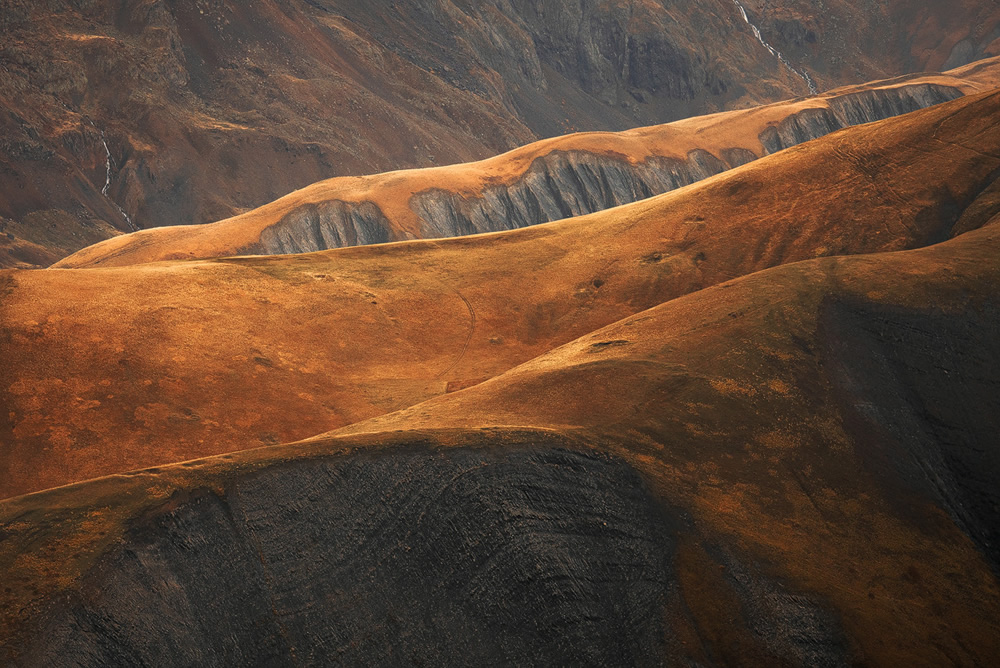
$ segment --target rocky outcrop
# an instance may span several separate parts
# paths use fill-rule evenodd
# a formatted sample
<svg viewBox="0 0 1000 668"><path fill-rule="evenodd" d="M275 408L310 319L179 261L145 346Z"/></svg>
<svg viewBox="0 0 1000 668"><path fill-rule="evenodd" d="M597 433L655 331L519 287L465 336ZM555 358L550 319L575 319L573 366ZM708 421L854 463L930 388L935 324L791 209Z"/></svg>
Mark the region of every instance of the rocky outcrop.
<svg viewBox="0 0 1000 668"><path fill-rule="evenodd" d="M528 170L512 183L485 188L479 197L466 197L441 187L421 192L410 198L410 206L420 222L420 238L441 238L514 229L592 213L668 192L749 162L760 157L748 150L735 148L721 151L719 157L699 148L690 152L685 160L655 156L638 163L584 151L553 151L534 160ZM805 109L764 130L759 137L766 155L849 126L881 120L961 97L961 92L953 87L924 83L895 88L868 90L830 98L827 107ZM249 252L268 254L307 252L345 246L381 243L406 238L373 201L354 203L335 200L298 208L262 233L260 243Z"/></svg>
<svg viewBox="0 0 1000 668"><path fill-rule="evenodd" d="M314 251L340 247L384 243L392 240L391 225L379 208L371 202L353 203L335 200L301 207L284 216L277 224L267 228L262 233L258 247L252 248L253 252L263 254L288 254Z"/></svg>
<svg viewBox="0 0 1000 668"><path fill-rule="evenodd" d="M894 88L867 90L830 98L828 108L815 108L803 110L781 121L778 125L767 128L759 137L766 153L770 154L849 126L882 120L961 97L962 93L954 87L924 83Z"/></svg>
<svg viewBox="0 0 1000 668"><path fill-rule="evenodd" d="M535 160L527 171L513 184L486 188L481 197L468 198L443 189L424 191L412 197L409 204L421 223L420 238L438 238L514 229L586 214L637 201L687 185L757 158L749 151L735 149L723 152L722 160L703 150L692 151L686 160L655 157L635 165L617 159L581 151L555 151ZM298 208L262 232L260 242L246 251L263 254L287 254L385 242L405 238L375 203L368 201L357 203L332 200Z"/></svg>
<svg viewBox="0 0 1000 668"><path fill-rule="evenodd" d="M703 150L691 151L686 161L655 157L634 165L623 161L584 152L552 153L536 160L522 178L510 185L486 189L481 197L468 198L440 189L420 193L411 199L411 206L423 223L422 235L426 237L445 237L512 229L595 212L667 192L751 161L759 157L746 149L729 149L719 158ZM960 97L962 93L953 87L927 84L865 91L829 99L829 108L803 110L760 134L760 141L768 154L824 135L847 126L881 120Z"/></svg>
<svg viewBox="0 0 1000 668"><path fill-rule="evenodd" d="M421 219L423 237L445 237L518 228L590 213L632 202L684 186L748 161L753 157L749 152L732 152L729 157L735 162L725 162L705 151L695 150L690 153L686 161L654 157L637 165L585 152L555 152L537 159L523 176L511 185L485 189L481 197L468 198L440 189L420 193L411 199L411 206Z"/></svg>

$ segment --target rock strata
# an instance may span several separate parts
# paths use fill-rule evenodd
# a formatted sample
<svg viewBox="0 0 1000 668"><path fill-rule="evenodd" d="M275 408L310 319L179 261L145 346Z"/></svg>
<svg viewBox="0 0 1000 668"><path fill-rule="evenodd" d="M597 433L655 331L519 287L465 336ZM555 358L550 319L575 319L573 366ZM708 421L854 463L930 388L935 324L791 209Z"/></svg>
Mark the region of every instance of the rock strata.
<svg viewBox="0 0 1000 668"><path fill-rule="evenodd" d="M228 665L254 663L318 665L336 658L341 664L510 665L572 663L577 665L650 664L664 653L663 611L675 585L669 566L674 543L670 522L633 469L617 458L541 445L531 451L457 449L439 453L421 448L297 463L240 479L222 495L196 491L148 517L100 567L88 588L101 594L76 600L52 619L44 640L24 665Z"/></svg>
<svg viewBox="0 0 1000 668"><path fill-rule="evenodd" d="M383 243L392 240L390 223L376 205L370 202L355 204L334 200L318 204L301 207L283 217L279 223L266 229L262 232L259 246L250 250L263 254L290 254L342 247Z"/></svg>
<svg viewBox="0 0 1000 668"><path fill-rule="evenodd" d="M479 196L467 197L444 188L432 188L410 197L410 207L420 221L419 238L441 238L514 229L601 211L671 191L760 158L751 150L735 148L719 151L720 157L700 148L689 152L686 159L654 156L638 163L586 151L553 151L534 160L528 170L510 184L485 187ZM850 126L882 120L961 97L961 90L948 86L924 83L890 88L866 90L830 98L827 107L806 108L765 129L758 137L766 155ZM261 234L260 243L249 250L263 254L284 254L408 239L373 201L354 203L335 200L297 208Z"/></svg>
<svg viewBox="0 0 1000 668"><path fill-rule="evenodd" d="M814 139L842 128L890 118L961 97L961 92L954 87L931 84L917 84L895 88L861 91L831 98L828 108L807 109L788 117L775 126L769 127L760 136L761 143L768 154Z"/></svg>
<svg viewBox="0 0 1000 668"><path fill-rule="evenodd" d="M176 493L170 502L138 519L119 546L94 567L81 592L52 610L36 645L25 650L13 665L325 665L334 660L344 665L659 665L665 657L687 654L680 636L690 633L676 557L677 543L693 533L688 513L669 510L625 460L607 453L566 448L566 438L525 433L515 439L482 437L479 446L439 449L416 438L375 454L362 452L284 464L235 478L222 493L200 489ZM723 586L743 609L749 646L763 655L792 664L846 665L846 643L836 618L813 597L789 591L728 549L712 548L707 567L728 571Z"/></svg>

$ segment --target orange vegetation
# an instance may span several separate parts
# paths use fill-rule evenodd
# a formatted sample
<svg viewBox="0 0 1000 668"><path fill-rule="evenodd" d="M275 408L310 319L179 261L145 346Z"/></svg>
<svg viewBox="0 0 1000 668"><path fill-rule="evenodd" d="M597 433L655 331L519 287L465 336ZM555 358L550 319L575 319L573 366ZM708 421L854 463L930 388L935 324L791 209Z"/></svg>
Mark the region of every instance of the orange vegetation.
<svg viewBox="0 0 1000 668"><path fill-rule="evenodd" d="M996 93L964 98L895 120L851 129L781 153L666 195L585 217L509 232L438 241L418 241L299 255L151 264L119 268L6 273L2 307L3 360L0 388L6 411L0 497L118 471L301 438L401 408L492 376L605 325L674 298L760 269L819 256L890 251L926 245L950 236L953 224L973 228L984 222L975 217L954 220L987 183L1000 161L986 153L1000 144L1000 128L994 123L1000 99Z"/></svg>

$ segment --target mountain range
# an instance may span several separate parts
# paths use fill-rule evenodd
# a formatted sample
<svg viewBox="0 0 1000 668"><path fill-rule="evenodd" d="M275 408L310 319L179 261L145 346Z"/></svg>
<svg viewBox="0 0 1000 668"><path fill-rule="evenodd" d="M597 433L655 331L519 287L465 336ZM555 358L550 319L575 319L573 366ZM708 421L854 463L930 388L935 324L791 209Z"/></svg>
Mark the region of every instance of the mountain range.
<svg viewBox="0 0 1000 668"><path fill-rule="evenodd" d="M0 95L4 180L0 196L0 384L0 664L14 666L332 665L990 666L1000 654L1000 68L996 2L543 2L210 0L51 2L0 2Z"/></svg>

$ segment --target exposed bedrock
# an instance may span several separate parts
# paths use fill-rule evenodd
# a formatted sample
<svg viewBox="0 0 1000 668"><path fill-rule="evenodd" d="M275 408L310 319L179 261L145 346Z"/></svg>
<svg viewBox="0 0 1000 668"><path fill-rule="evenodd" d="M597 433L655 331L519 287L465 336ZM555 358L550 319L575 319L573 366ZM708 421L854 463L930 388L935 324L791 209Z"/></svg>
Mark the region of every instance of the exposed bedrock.
<svg viewBox="0 0 1000 668"><path fill-rule="evenodd" d="M260 234L260 248L255 251L267 254L290 254L350 246L384 243L391 240L390 224L378 206L370 202L354 203L333 200L326 202L302 206L283 217L278 223L267 228Z"/></svg>
<svg viewBox="0 0 1000 668"><path fill-rule="evenodd" d="M636 165L585 152L555 152L537 159L521 179L508 186L486 189L481 197L465 198L445 190L434 190L419 194L411 199L411 207L423 222L423 237L442 237L512 229L590 213L632 202L676 189L756 159L757 155L745 149L729 149L717 157L704 150L691 151L686 161L654 157ZM849 126L881 120L961 97L957 88L928 84L921 84L898 88L864 91L829 99L829 109L806 109L761 132L759 139L768 154Z"/></svg>
<svg viewBox="0 0 1000 668"><path fill-rule="evenodd" d="M484 188L480 196L466 197L442 188L420 192L410 199L410 206L421 223L420 238L439 238L514 229L595 212L662 194L759 158L750 150L734 148L721 151L718 157L702 149L691 151L685 159L653 157L637 164L584 151L554 151L536 159L521 177L509 184ZM262 232L259 244L247 251L268 254L307 252L345 246L387 242L406 238L373 202L330 201L298 208ZM823 136L847 126L881 120L960 97L962 93L956 88L930 84L920 84L897 88L865 91L829 99L829 108L805 109L764 130L759 137L766 154Z"/></svg>
<svg viewBox="0 0 1000 668"><path fill-rule="evenodd" d="M834 97L829 100L829 107L806 109L784 119L778 125L769 127L760 134L759 138L765 150L769 154L822 136L845 127L882 120L955 99L962 96L961 91L953 87L931 84L916 84L899 88L870 90Z"/></svg>
<svg viewBox="0 0 1000 668"><path fill-rule="evenodd" d="M485 189L481 197L466 198L444 190L432 190L417 194L409 203L422 222L422 234L426 237L445 237L518 228L590 213L637 201L690 184L749 161L755 157L748 151L731 151L726 157L733 162L725 162L702 149L690 152L687 160L654 157L637 165L585 152L554 152L538 158L519 180L508 186Z"/></svg>
<svg viewBox="0 0 1000 668"><path fill-rule="evenodd" d="M608 454L566 449L541 437L530 448L464 447L439 450L414 442L378 453L366 452L288 463L234 479L223 493L203 491L176 498L135 525L122 545L96 565L80 594L61 604L37 636L36 648L20 656L24 665L600 665L661 665L671 656L680 661L693 650L678 639L679 625L691 624L678 582L676 555L678 540L690 539L690 521L677 511L668 511L626 462ZM752 647L781 664L844 665L845 645L835 617L808 597L788 594L782 584L760 576L750 560L737 561L728 548L711 547L704 554L711 572L732 571L724 587L742 606Z"/></svg>

